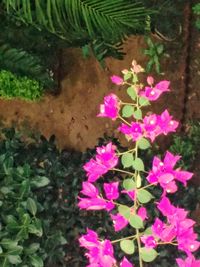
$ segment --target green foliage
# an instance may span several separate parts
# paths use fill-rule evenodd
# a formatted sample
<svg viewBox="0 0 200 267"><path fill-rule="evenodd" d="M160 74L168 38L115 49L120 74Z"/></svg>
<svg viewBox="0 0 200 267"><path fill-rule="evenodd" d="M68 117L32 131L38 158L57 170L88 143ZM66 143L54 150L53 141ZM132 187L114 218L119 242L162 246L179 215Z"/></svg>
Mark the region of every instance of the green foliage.
<svg viewBox="0 0 200 267"><path fill-rule="evenodd" d="M198 4L195 4L192 8L195 15L197 15L197 18L195 22L195 25L199 31L200 29L200 21L199 17L200 13L200 3L196 3Z"/></svg>
<svg viewBox="0 0 200 267"><path fill-rule="evenodd" d="M148 46L147 49L144 50L144 54L148 56L149 58L149 60L146 66L146 71L149 72L151 72L154 67L156 71L159 75L161 73L161 69L160 60L161 58L164 54L164 45L160 43L156 43L152 41L152 40L148 35L145 39Z"/></svg>
<svg viewBox="0 0 200 267"><path fill-rule="evenodd" d="M100 61L107 56L112 56L121 58L123 54L121 50L121 43L129 34L144 33L147 16L153 12L147 9L141 1L114 0L110 1L104 0L100 1L96 0L59 0L53 1L47 0L42 2L34 1L2 0L7 12L23 22L32 25L40 30L44 29L63 40L65 40L67 44L84 47L84 52L86 56L89 50L87 46L88 44L89 46Z"/></svg>
<svg viewBox="0 0 200 267"><path fill-rule="evenodd" d="M33 79L39 81L41 85L48 87L46 88L50 88L52 87L54 83L52 77L51 79L50 73L41 63L39 58L35 56L34 56L27 52L22 50L22 49L11 48L8 44L4 44L0 46L0 69L7 70L21 76L27 76L31 79Z"/></svg>
<svg viewBox="0 0 200 267"><path fill-rule="evenodd" d="M10 72L3 70L1 71L0 72L0 97L4 98L5 99L19 98L21 99L35 101L41 98L43 91L42 87L36 80L32 80L26 77L18 77Z"/></svg>

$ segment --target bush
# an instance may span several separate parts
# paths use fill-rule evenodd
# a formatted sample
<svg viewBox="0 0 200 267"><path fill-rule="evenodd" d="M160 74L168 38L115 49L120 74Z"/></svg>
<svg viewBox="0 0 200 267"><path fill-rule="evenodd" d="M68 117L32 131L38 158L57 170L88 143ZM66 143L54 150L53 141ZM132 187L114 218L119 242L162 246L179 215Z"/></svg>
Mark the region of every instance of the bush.
<svg viewBox="0 0 200 267"><path fill-rule="evenodd" d="M82 170L82 165L95 153L95 149L82 153L67 150L59 151L55 144L55 139L53 136L48 140L42 136L38 137L32 136L28 138L11 128L2 130L2 137L0 140L0 212L0 250L2 250L0 266L32 267L47 266L45 267L66 266L76 266L81 267L86 266L86 261L77 243L78 233L83 233L86 226L90 227L94 224L100 234L103 235L108 232L113 234L112 223L108 219L106 212L94 212L92 221L87 211L80 211L77 207L77 197L85 174ZM188 203L186 207L192 211L195 208L194 203L198 201L199 195L198 188L191 187L184 189L188 192L187 197L182 198L185 193L180 193L180 197L175 200L179 206ZM174 266L172 262L174 250L166 252L162 251L158 262L154 263L153 267L162 266ZM103 145L110 140L117 145L117 140L109 138L102 138L97 146ZM108 174L106 179L112 180L115 173ZM193 137L186 142L194 142L194 134ZM176 153L182 153L177 146L176 147ZM198 138L196 134L196 140L200 139L200 133ZM150 156L144 160L149 161ZM119 248L117 253L121 253ZM102 229L102 220L104 226ZM195 131L197 133L197 127Z"/></svg>
<svg viewBox="0 0 200 267"><path fill-rule="evenodd" d="M5 99L19 98L21 99L34 101L40 99L43 93L43 89L41 85L36 80L32 80L26 77L18 77L10 72L8 71L4 70L0 71L0 97L4 98Z"/></svg>

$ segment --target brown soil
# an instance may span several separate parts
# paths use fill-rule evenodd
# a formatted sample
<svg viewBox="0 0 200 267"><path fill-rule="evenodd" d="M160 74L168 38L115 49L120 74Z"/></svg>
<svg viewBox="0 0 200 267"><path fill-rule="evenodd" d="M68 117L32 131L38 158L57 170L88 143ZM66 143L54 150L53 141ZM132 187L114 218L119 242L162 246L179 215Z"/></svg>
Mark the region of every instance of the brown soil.
<svg viewBox="0 0 200 267"><path fill-rule="evenodd" d="M54 96L46 94L42 100L37 103L29 103L19 100L14 100L10 101L0 100L1 116L2 122L6 125L14 124L20 127L24 126L29 129L37 130L47 137L55 133L57 141L59 147L83 151L88 147L93 147L97 144L97 139L102 136L105 132L111 135L115 127L109 119L96 118L96 114L98 113L99 105L102 101L104 96L110 92L114 92L118 95L124 97L124 89L111 84L109 77L113 74L119 75L122 69L129 68L133 59L135 59L144 67L147 60L143 55L142 50L146 46L143 37L131 37L124 45L124 50L127 54L122 61L113 59L107 59L107 69L103 70L95 58L83 59L80 49L66 49L63 53L63 70L65 76L62 82L62 88L61 92L58 96ZM175 41L171 43L165 43L169 52L168 57L162 58L162 69L164 73L163 77L157 77L158 79L167 79L171 81L171 93L164 96L154 106L155 111L160 112L167 107L177 120L182 120L183 116L186 87L185 86L185 75L188 46L188 27L189 23L188 18L189 11L187 6L185 12L184 30L181 36ZM194 100L196 107L199 99L190 96L187 105L188 118L194 115L197 109L193 110ZM190 84L193 88L197 88L194 84ZM199 84L196 79L195 85ZM197 115L200 116L200 111ZM195 41L195 45L198 46Z"/></svg>

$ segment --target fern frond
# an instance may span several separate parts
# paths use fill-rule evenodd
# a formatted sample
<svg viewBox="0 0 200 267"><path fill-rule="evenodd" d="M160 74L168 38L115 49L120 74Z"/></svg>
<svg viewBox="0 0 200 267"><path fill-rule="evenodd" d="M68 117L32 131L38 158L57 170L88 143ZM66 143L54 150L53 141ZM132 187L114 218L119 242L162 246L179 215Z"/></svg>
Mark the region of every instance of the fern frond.
<svg viewBox="0 0 200 267"><path fill-rule="evenodd" d="M41 1L35 0L2 0L8 13L16 15L18 18L23 20L40 28L44 28L69 42L84 40L93 40L100 38L106 41L118 42L123 40L125 36L134 33L140 33L144 30L146 17L150 14L150 10L146 9L140 1L118 0L58 0L45 0Z"/></svg>
<svg viewBox="0 0 200 267"><path fill-rule="evenodd" d="M43 66L38 58L26 52L21 49L12 48L7 44L0 44L0 69L2 69L10 71L20 76L25 76L29 77L38 81L46 87L48 87L52 88L53 84L53 80L51 77L49 70L45 69L45 67Z"/></svg>

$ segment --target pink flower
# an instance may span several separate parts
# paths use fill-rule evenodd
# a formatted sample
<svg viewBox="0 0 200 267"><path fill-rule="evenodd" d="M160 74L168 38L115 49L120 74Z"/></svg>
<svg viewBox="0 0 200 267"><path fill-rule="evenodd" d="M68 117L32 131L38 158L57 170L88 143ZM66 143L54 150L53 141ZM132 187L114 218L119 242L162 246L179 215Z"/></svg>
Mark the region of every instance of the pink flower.
<svg viewBox="0 0 200 267"><path fill-rule="evenodd" d="M173 120L172 119L172 115L171 117L168 111L169 110L166 110L159 116L158 117L158 123L162 133L165 135L166 135L170 132L175 132L179 124L177 121Z"/></svg>
<svg viewBox="0 0 200 267"><path fill-rule="evenodd" d="M143 134L142 132L142 128L140 123L133 122L132 121L131 126L129 126L127 125L122 123L120 127L117 129L124 134L128 135L129 136L134 140L132 141L136 141L141 138Z"/></svg>
<svg viewBox="0 0 200 267"><path fill-rule="evenodd" d="M96 116L101 117L107 117L113 119L111 120L115 120L118 116L118 114L120 107L120 103L118 98L115 94L111 94L109 95L104 97L104 104L100 105L100 113Z"/></svg>
<svg viewBox="0 0 200 267"><path fill-rule="evenodd" d="M157 245L155 238L152 236L145 236L145 235L141 237L141 240L144 244L146 248L155 248Z"/></svg>
<svg viewBox="0 0 200 267"><path fill-rule="evenodd" d="M176 261L179 267L199 267L200 265L200 260L196 260L194 257L194 256L189 255L191 256L188 257L184 260L180 258L176 259Z"/></svg>
<svg viewBox="0 0 200 267"><path fill-rule="evenodd" d="M80 209L93 210L102 210L104 209L108 211L112 210L115 206L113 203L109 202L108 202L102 198L83 198L79 197L79 201L78 206Z"/></svg>
<svg viewBox="0 0 200 267"><path fill-rule="evenodd" d="M119 189L118 191L119 182L115 182L111 183L104 183L104 189L106 196L106 198L110 200L114 200L118 198L119 196Z"/></svg>
<svg viewBox="0 0 200 267"><path fill-rule="evenodd" d="M151 101L155 101L156 100L160 97L163 92L169 91L169 87L170 83L171 82L163 80L155 85L155 87L149 87L145 87L145 91L141 91L140 94L142 96L146 98ZM150 86L152 86L153 79L152 77L148 77L147 80L148 84L150 84Z"/></svg>
<svg viewBox="0 0 200 267"><path fill-rule="evenodd" d="M156 114L151 114L153 115L145 116L143 120L143 124L144 132L145 130L144 136L148 138L153 142L158 135L161 134L160 128L158 124L158 119Z"/></svg>
<svg viewBox="0 0 200 267"><path fill-rule="evenodd" d="M146 116L144 117L143 122L143 126L144 132L145 130L144 136L148 138L153 142L158 135L162 134L166 135L170 132L175 132L177 127L178 127L178 122L174 120L172 120L172 117L166 109L161 115L151 114L153 115Z"/></svg>
<svg viewBox="0 0 200 267"><path fill-rule="evenodd" d="M128 225L128 220L118 213L119 214L113 215L112 214L110 215L113 221L114 227L114 228L116 232L119 231Z"/></svg>
<svg viewBox="0 0 200 267"><path fill-rule="evenodd" d="M138 217L139 215L143 221L148 218L147 213L147 211L145 207L140 207L138 210L137 215L138 213Z"/></svg>
<svg viewBox="0 0 200 267"><path fill-rule="evenodd" d="M123 79L121 77L114 75L112 77L111 75L111 80L114 84L118 85L122 85L123 83Z"/></svg>
<svg viewBox="0 0 200 267"><path fill-rule="evenodd" d="M147 180L151 183L157 183L157 181L164 190L164 195L167 193L173 193L177 191L177 186L175 182L176 180L183 183L186 187L187 181L191 178L193 174L189 172L180 170L180 168L174 170L174 168L177 162L181 157L179 156L175 156L171 153L168 150L165 155L164 159L162 162L158 157L154 157L152 167L152 169L147 177Z"/></svg>
<svg viewBox="0 0 200 267"><path fill-rule="evenodd" d="M120 267L134 267L134 265L129 262L126 257L124 257L120 264Z"/></svg>
<svg viewBox="0 0 200 267"><path fill-rule="evenodd" d="M148 76L147 79L148 86L149 84L151 87L154 83L154 78L152 76Z"/></svg>
<svg viewBox="0 0 200 267"><path fill-rule="evenodd" d="M84 170L87 172L88 182L94 182L98 179L104 174L108 172L108 171L116 166L118 162L118 158L115 152L116 147L111 143L109 143L105 146L99 147L96 149L97 153L95 160L93 159L92 159L83 166Z"/></svg>
<svg viewBox="0 0 200 267"><path fill-rule="evenodd" d="M104 241L100 241L97 234L93 231L89 229L87 229L87 234L82 236L79 240L80 245L88 250L89 251L85 253L86 256L89 260L90 265L88 266L101 267L105 267L103 266L110 267L114 267L112 266L116 264L116 261L114 257L114 253L112 245L110 241L110 240L105 239Z"/></svg>
<svg viewBox="0 0 200 267"><path fill-rule="evenodd" d="M138 64L137 63L134 59L132 62L132 68L131 69L133 73L137 74L144 71L144 69Z"/></svg>
<svg viewBox="0 0 200 267"><path fill-rule="evenodd" d="M83 182L82 185L82 189L81 193L85 195L86 196L93 198L97 197L99 195L99 191L98 190L92 183L88 182Z"/></svg>

